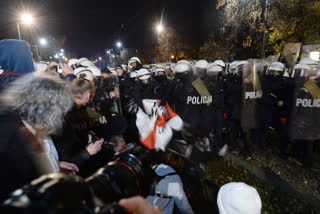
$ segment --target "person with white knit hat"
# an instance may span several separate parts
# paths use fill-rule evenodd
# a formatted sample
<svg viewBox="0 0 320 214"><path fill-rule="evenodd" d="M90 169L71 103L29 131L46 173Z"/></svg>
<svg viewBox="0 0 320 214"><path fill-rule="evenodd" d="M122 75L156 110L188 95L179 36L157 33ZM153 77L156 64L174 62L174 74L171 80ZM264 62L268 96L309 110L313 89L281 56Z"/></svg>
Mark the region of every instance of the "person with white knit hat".
<svg viewBox="0 0 320 214"><path fill-rule="evenodd" d="M262 203L259 194L255 188L246 184L242 182L232 182L227 184L226 184L221 187L218 193L217 201L219 212L221 214L261 214Z"/></svg>

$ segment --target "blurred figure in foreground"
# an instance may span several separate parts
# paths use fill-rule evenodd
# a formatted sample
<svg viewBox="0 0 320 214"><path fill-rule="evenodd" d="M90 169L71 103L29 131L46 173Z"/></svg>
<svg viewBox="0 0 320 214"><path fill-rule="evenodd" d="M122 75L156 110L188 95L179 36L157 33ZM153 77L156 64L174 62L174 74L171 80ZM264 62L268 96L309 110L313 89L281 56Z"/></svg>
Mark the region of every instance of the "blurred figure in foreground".
<svg viewBox="0 0 320 214"><path fill-rule="evenodd" d="M219 191L218 194L217 202L220 214L260 214L261 212L262 204L261 199L258 193L255 188L244 183L240 182L232 182L222 186Z"/></svg>
<svg viewBox="0 0 320 214"><path fill-rule="evenodd" d="M0 180L1 185L0 202L6 197L9 192L27 183L43 174L65 170L73 172L78 171L77 165L65 162L60 162L58 155L49 135L57 132L62 126L63 116L72 107L72 97L70 92L65 86L65 82L54 76L43 73L33 73L25 76L13 82L11 86L1 95L0 104L0 140L1 148L0 153L1 167L0 169L3 173Z"/></svg>
<svg viewBox="0 0 320 214"><path fill-rule="evenodd" d="M35 71L34 64L33 64L31 51L29 47L25 41L10 39L0 41L0 66L3 71L0 75L0 92L7 87L10 83L16 79L21 76Z"/></svg>

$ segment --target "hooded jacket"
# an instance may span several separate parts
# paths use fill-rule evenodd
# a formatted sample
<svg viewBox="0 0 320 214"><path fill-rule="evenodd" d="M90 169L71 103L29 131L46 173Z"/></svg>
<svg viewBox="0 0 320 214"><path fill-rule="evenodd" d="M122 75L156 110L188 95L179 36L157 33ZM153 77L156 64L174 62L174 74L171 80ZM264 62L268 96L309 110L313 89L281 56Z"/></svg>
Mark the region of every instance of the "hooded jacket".
<svg viewBox="0 0 320 214"><path fill-rule="evenodd" d="M31 51L29 47L25 41L10 39L0 41L0 64L1 68L4 72L0 74L0 92L8 86L8 84L18 78L18 77L35 71L34 65L33 63Z"/></svg>

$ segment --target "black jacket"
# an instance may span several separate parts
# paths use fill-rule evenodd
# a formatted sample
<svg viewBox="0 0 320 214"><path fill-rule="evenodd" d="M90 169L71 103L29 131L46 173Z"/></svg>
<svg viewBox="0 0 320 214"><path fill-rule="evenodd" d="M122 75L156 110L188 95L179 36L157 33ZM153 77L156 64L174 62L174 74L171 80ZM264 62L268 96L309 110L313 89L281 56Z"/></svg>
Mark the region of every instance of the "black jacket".
<svg viewBox="0 0 320 214"><path fill-rule="evenodd" d="M86 149L88 142L88 132L82 132L77 130L76 126L80 120L81 115L79 110L75 107L66 115L62 130L59 134L52 136L55 145L59 155L60 160L70 162L75 164L80 168L80 172L87 167L90 163L91 158L89 154Z"/></svg>

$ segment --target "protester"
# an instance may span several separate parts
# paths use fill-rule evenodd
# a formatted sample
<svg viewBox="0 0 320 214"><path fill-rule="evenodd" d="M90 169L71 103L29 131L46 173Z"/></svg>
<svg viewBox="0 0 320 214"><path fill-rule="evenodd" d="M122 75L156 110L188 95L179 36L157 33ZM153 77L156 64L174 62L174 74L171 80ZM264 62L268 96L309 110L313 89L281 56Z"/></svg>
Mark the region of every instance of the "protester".
<svg viewBox="0 0 320 214"><path fill-rule="evenodd" d="M0 75L0 92L8 86L10 82L14 81L16 79L21 76L35 71L34 64L33 64L31 51L29 47L25 41L18 40L12 39L5 40L0 40L0 66L3 71Z"/></svg>
<svg viewBox="0 0 320 214"><path fill-rule="evenodd" d="M98 140L94 139L89 135L87 127L85 127L85 119L87 115L83 109L90 99L91 94L93 91L93 87L91 83L85 79L79 78L72 81L71 86L71 91L74 102L73 108L71 109L65 117L65 119L62 132L52 136L61 160L68 161L76 164L79 168L82 175L88 174L96 169L96 167L92 165L91 156L93 156L100 152L102 146L103 138Z"/></svg>
<svg viewBox="0 0 320 214"><path fill-rule="evenodd" d="M179 175L173 168L175 168L180 171L181 169L181 164L179 167L179 161L175 154L171 153L167 153L164 163L158 164L153 167L158 177L159 181L156 185L154 190L154 194L149 195L146 200L155 207L161 210L163 214L167 214L174 213L175 207L179 213L191 214L194 213L191 206L188 201L188 199L184 191L183 184Z"/></svg>
<svg viewBox="0 0 320 214"><path fill-rule="evenodd" d="M65 85L65 82L54 76L44 73L32 73L24 76L13 82L11 86L6 89L1 96L1 117L0 121L1 127L0 131L1 135L1 149L0 158L2 162L1 171L5 172L1 177L1 201L11 191L25 184L43 174L60 171L65 171L75 172L79 171L78 167L73 164L59 161L59 157L53 144L48 135L57 133L62 126L63 116L72 107L72 98L71 94Z"/></svg>

